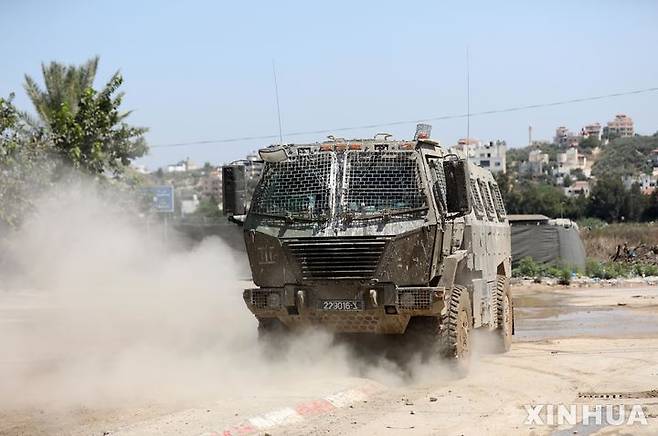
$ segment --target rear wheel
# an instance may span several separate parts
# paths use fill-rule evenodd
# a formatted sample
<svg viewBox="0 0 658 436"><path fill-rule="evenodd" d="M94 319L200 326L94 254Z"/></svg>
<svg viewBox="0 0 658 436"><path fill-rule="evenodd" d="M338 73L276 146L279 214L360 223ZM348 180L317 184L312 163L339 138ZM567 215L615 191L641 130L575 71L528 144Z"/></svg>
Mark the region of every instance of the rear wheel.
<svg viewBox="0 0 658 436"><path fill-rule="evenodd" d="M498 275L497 280L496 292L497 324L496 332L498 339L500 352L507 352L511 347L514 322L514 317L512 297L508 277Z"/></svg>
<svg viewBox="0 0 658 436"><path fill-rule="evenodd" d="M471 304L468 292L463 286L455 285L452 290L447 304L446 313L442 320L441 327L441 334L443 353L446 357L454 358L464 362L469 359L471 348L471 338L472 316Z"/></svg>

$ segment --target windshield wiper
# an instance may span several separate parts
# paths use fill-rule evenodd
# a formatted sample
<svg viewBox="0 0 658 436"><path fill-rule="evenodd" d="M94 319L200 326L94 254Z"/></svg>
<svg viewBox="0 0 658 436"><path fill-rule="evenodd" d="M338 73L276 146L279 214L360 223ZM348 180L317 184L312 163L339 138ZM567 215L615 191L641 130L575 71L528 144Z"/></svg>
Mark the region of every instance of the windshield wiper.
<svg viewBox="0 0 658 436"><path fill-rule="evenodd" d="M414 208L396 209L392 209L394 210L387 209L382 212L378 213L351 217L352 220L367 220L372 219L383 218L387 219L391 217L391 216L424 211L430 210L428 206Z"/></svg>

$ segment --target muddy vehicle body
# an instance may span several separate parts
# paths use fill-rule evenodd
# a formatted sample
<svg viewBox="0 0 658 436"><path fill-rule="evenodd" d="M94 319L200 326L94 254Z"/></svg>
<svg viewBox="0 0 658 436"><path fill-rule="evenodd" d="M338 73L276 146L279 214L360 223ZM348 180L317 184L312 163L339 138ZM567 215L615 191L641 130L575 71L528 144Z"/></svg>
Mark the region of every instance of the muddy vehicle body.
<svg viewBox="0 0 658 436"><path fill-rule="evenodd" d="M509 287L510 265L510 232L501 195L491 172L470 164L464 157L447 151L431 140L393 141L388 135L366 140L333 139L322 143L267 148L260 151L265 167L244 222L244 236L255 288L244 290L244 301L259 321L259 331L264 334L274 330L292 330L319 325L334 332L400 335L417 328L436 336L447 354L459 357L468 353L471 329L481 327L496 331L504 349L508 349L513 331L513 311Z"/></svg>

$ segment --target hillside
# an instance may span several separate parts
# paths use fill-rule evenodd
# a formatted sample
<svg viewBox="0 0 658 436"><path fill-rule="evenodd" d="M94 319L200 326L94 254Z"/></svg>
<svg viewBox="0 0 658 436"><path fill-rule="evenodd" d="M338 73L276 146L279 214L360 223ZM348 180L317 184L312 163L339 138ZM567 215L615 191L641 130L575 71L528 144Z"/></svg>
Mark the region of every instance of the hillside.
<svg viewBox="0 0 658 436"><path fill-rule="evenodd" d="M650 172L651 167L648 161L649 153L654 149L658 148L658 133L651 136L639 136L620 138L615 139L603 147L602 151L597 161L593 166L592 171L592 175L599 177L609 175L619 176Z"/></svg>

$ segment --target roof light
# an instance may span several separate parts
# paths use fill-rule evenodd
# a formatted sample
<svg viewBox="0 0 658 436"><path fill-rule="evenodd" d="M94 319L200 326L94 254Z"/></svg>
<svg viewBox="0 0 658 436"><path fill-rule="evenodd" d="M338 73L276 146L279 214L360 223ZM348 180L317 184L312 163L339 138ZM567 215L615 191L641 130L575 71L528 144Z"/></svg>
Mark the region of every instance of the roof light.
<svg viewBox="0 0 658 436"><path fill-rule="evenodd" d="M284 147L278 147L274 146L259 150L259 155L263 161L273 163L280 162L288 160L288 155Z"/></svg>
<svg viewBox="0 0 658 436"><path fill-rule="evenodd" d="M353 143L349 144L349 149L352 150L361 150L362 148L362 144L358 143Z"/></svg>

